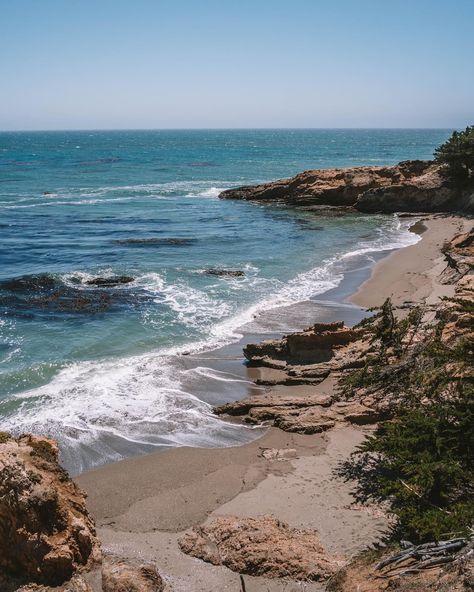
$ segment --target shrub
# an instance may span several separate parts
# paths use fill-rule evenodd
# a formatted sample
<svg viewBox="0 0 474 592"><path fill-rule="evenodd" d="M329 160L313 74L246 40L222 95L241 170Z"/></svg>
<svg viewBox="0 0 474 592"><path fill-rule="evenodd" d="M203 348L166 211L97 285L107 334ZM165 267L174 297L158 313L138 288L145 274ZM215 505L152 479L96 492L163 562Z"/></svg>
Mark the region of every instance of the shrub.
<svg viewBox="0 0 474 592"><path fill-rule="evenodd" d="M380 425L373 436L366 439L357 454L354 467L358 472L359 484L363 486L365 499L390 500L392 512L397 516L404 535L416 541L439 539L455 533L466 534L470 525L474 523L474 408L474 394L470 388L452 400L423 408L403 410L393 421L388 421Z"/></svg>
<svg viewBox="0 0 474 592"><path fill-rule="evenodd" d="M389 402L392 418L380 424L372 436L367 438L340 471L345 478L357 480L356 493L359 501L377 500L389 503L393 512L398 518L398 527L403 535L417 542L441 538L457 533L467 533L474 522L474 373L474 354L472 338L472 301L455 297L450 300L460 318L467 319L466 332L450 342L443 341L442 334L446 321L441 318L435 325L424 325L420 333L423 310L415 308L402 320L395 318L390 301L386 301L377 314L363 324L371 339L372 348L364 367L352 371L343 382L346 394L356 387L376 394Z"/></svg>
<svg viewBox="0 0 474 592"><path fill-rule="evenodd" d="M440 163L446 164L446 173L453 183L462 185L468 182L473 176L474 162L474 126L468 126L464 131L460 132L454 131L451 137L444 143L437 148L434 153L435 160Z"/></svg>

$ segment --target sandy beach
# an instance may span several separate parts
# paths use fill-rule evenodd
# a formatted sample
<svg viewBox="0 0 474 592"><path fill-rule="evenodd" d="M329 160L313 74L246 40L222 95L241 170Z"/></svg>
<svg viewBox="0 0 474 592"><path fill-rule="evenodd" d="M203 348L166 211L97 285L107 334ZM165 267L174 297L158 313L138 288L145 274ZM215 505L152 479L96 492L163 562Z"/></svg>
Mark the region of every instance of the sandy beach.
<svg viewBox="0 0 474 592"><path fill-rule="evenodd" d="M268 429L262 437L240 447L217 449L179 448L120 461L80 475L75 480L88 494L88 506L96 521L104 550L124 556L146 559L154 563L171 591L216 592L241 589L239 575L224 567L217 567L186 555L180 551L177 541L187 528L210 521L216 516L229 515L244 517L274 516L293 527L312 528L318 531L322 544L326 550L345 560L378 541L387 527L387 517L377 508L363 508L354 504L351 486L332 474L339 462L346 459L363 438L369 428L347 426L334 429L323 434L303 435L287 433L276 428ZM422 233L418 244L394 252L376 264L369 279L363 283L348 301L364 308L379 305L389 296L397 307L412 302L436 303L441 297L451 295L452 287L439 284L437 278L446 265L441 249L445 241L472 227L472 221L456 217L434 216L417 223L415 230ZM323 590L321 585L245 576L246 592L269 591ZM329 380L315 386L275 387L278 394L295 393L294 389L317 389L323 393L333 388Z"/></svg>

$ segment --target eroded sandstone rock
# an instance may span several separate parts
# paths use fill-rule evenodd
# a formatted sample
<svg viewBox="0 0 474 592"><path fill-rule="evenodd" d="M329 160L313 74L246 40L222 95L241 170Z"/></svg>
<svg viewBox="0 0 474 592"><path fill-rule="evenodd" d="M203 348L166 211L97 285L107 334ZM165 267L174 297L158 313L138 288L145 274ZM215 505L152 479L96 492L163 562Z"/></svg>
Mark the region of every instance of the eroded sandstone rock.
<svg viewBox="0 0 474 592"><path fill-rule="evenodd" d="M301 332L289 334L278 340L268 340L255 344L248 344L244 349L244 355L251 364L264 365L271 367L284 369L283 360L294 365L298 362L315 363L325 362L332 359L337 349L361 338L362 335L360 331L348 328L341 322L333 323L317 323Z"/></svg>
<svg viewBox="0 0 474 592"><path fill-rule="evenodd" d="M100 550L93 522L85 506L85 495L70 479L67 474L58 464L58 449L55 442L46 438L31 436L12 438L3 433L0 443L0 573L6 582L10 580L27 583L33 582L57 586L70 579L76 571L89 567L100 560Z"/></svg>
<svg viewBox="0 0 474 592"><path fill-rule="evenodd" d="M402 161L395 166L367 166L342 169L326 169L305 171L293 177L255 186L247 186L228 190L221 193L220 197L226 199L238 199L260 201L275 201L312 209L319 208L326 213L326 208L354 208L359 211L370 213L380 212L389 213L402 211L411 212L438 212L458 210L468 212L474 211L474 192L471 188L460 191L452 187L443 175L442 165L429 161Z"/></svg>
<svg viewBox="0 0 474 592"><path fill-rule="evenodd" d="M338 568L338 563L325 552L315 530L294 529L273 517L251 518L243 518L232 516L218 517L209 524L191 529L178 542L183 552L215 565L223 565L238 573L271 578L287 577L298 580L325 580Z"/></svg>
<svg viewBox="0 0 474 592"><path fill-rule="evenodd" d="M136 562L129 560L125 561L119 558L108 556L104 558L102 569L102 592L161 592L164 588L164 584L162 579L153 565Z"/></svg>

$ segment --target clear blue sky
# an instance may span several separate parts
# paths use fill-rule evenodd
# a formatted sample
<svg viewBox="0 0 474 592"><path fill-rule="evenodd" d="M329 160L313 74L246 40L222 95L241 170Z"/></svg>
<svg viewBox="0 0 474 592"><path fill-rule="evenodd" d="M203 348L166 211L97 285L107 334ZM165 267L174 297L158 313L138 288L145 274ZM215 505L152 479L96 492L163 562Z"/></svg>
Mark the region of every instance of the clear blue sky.
<svg viewBox="0 0 474 592"><path fill-rule="evenodd" d="M0 129L195 128L238 127L463 127L474 122L474 0L0 0Z"/></svg>

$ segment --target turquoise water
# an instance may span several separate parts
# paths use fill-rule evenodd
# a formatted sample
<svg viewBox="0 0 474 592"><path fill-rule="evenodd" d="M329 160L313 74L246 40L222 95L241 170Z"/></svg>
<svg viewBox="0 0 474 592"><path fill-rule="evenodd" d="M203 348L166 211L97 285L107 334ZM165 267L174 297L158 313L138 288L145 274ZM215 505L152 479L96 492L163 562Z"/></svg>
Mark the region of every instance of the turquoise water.
<svg viewBox="0 0 474 592"><path fill-rule="evenodd" d="M79 468L127 455L130 445L149 447L186 444L204 446L236 444L252 436L243 427L225 424L211 415L209 403L196 397L176 360L179 353L208 350L240 339L239 327L262 310L310 299L337 285L352 257L367 256L417 240L394 216L351 216L331 219L286 209L217 199L218 193L225 188L288 176L309 168L392 163L411 158L430 158L435 147L450 135L450 130L259 130L255 131L149 131L0 133L0 429L46 433L58 439L71 467L80 456ZM127 275L128 283L106 287L88 284L98 277L108 279ZM205 269L243 270L244 277L219 277L206 274Z"/></svg>

